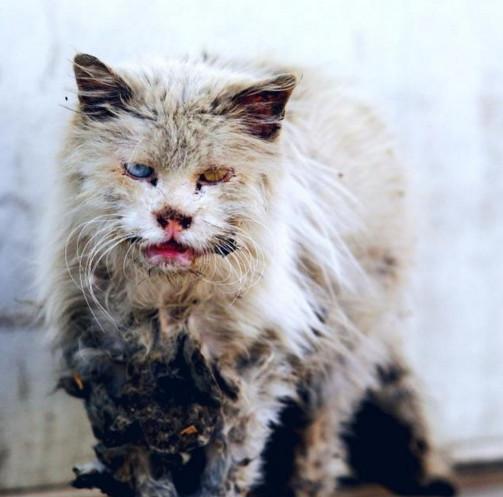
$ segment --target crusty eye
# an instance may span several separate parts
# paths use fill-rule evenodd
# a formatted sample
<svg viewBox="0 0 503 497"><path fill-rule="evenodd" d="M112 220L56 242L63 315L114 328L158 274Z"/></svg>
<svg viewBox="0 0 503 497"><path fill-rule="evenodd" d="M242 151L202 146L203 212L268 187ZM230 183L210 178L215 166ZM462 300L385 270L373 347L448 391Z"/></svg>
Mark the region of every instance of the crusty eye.
<svg viewBox="0 0 503 497"><path fill-rule="evenodd" d="M205 184L210 185L219 183L227 181L231 178L233 174L233 170L229 168L209 168L200 175L198 179L198 184Z"/></svg>
<svg viewBox="0 0 503 497"><path fill-rule="evenodd" d="M153 168L149 166L143 164L133 163L125 163L124 168L128 175L135 179L152 179L155 172Z"/></svg>

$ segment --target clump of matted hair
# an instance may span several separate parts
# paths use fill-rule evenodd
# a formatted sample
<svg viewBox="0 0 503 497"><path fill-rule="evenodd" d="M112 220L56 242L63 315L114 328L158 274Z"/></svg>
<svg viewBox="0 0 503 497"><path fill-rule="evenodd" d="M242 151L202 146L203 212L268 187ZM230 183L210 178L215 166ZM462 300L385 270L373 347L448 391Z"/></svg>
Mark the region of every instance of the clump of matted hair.
<svg viewBox="0 0 503 497"><path fill-rule="evenodd" d="M85 369L60 379L60 385L71 395L83 399L94 434L99 441L95 448L97 463L74 468L76 476L73 485L79 488L98 488L112 497L152 495L148 488L154 481L157 490L161 484L167 488L176 481L177 486L189 488L194 482L198 467L204 464L203 448L210 440L222 435L217 433L221 428L221 406L225 398L235 396L233 387L224 381L214 367L210 367L202 355L197 344L182 331L168 337L159 331L157 339L147 352L139 343L123 341L122 347L100 348L105 353L96 357L95 362L87 360ZM192 472L192 479L186 477Z"/></svg>

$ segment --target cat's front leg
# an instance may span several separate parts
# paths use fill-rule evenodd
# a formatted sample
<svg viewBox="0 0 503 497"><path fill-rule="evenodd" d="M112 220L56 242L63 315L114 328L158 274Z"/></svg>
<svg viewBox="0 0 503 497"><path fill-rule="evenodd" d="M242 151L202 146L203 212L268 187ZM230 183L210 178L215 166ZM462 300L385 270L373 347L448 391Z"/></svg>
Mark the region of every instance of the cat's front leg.
<svg viewBox="0 0 503 497"><path fill-rule="evenodd" d="M236 497L248 495L253 487L260 480L263 462L262 457L271 432L271 426L277 417L282 405L278 392L284 393L293 388L282 373L283 367L267 364L268 372L262 371L257 375L245 375L247 382L241 381L236 399L224 407L223 424L214 440L206 449L207 463L201 482L201 497Z"/></svg>
<svg viewBox="0 0 503 497"><path fill-rule="evenodd" d="M237 443L222 438L210 446L207 451L208 463L201 482L201 497L238 497L247 495L254 484L259 479L261 464L260 457L261 451L255 451L241 443ZM254 441L255 445L259 442L264 446L267 436L258 433ZM250 430L250 437L253 436Z"/></svg>
<svg viewBox="0 0 503 497"><path fill-rule="evenodd" d="M72 484L75 488L84 489L99 489L102 493L112 497L179 497L171 477L167 475L157 479L152 476L150 470L146 469L145 464L137 458L135 451L124 450L120 460L120 467L108 467L99 460L86 464L73 467L75 478ZM108 451L102 447L100 451L102 455ZM113 449L107 452L116 452L122 449Z"/></svg>
<svg viewBox="0 0 503 497"><path fill-rule="evenodd" d="M320 406L308 413L309 421L301 433L299 442L295 451L293 465L293 473L288 485L289 494L298 497L326 497L333 496L337 489L337 481L349 473L345 460L345 451L340 439L341 425L337 410L333 404L328 404Z"/></svg>

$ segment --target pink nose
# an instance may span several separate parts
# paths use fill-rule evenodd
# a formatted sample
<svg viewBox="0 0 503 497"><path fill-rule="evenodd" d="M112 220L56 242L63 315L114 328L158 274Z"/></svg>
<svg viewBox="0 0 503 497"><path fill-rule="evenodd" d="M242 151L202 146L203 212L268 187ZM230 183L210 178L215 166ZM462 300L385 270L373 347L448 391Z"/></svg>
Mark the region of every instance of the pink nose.
<svg viewBox="0 0 503 497"><path fill-rule="evenodd" d="M164 230L169 238L171 238L182 231L183 231L183 227L182 226L177 220L171 219L170 219L164 227Z"/></svg>
<svg viewBox="0 0 503 497"><path fill-rule="evenodd" d="M171 208L167 208L162 211L155 214L158 223L165 231L169 238L171 238L182 231L189 228L192 223L192 218L175 210Z"/></svg>

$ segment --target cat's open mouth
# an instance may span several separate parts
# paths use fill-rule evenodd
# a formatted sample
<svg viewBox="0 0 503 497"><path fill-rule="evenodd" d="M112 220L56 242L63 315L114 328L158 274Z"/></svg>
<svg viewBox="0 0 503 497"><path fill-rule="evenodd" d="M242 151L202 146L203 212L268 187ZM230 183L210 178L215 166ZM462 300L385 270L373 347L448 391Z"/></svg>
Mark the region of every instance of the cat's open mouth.
<svg viewBox="0 0 503 497"><path fill-rule="evenodd" d="M205 250L198 251L192 247L180 243L173 239L162 243L149 245L145 248L144 253L147 259L152 263L156 265L172 265L186 267L190 266L194 260L200 255L213 253L225 257L238 249L238 244L233 238L220 236Z"/></svg>
<svg viewBox="0 0 503 497"><path fill-rule="evenodd" d="M192 262L197 255L194 249L185 245L179 243L173 239L162 243L150 245L145 249L145 255L153 264L171 264L183 266L190 266Z"/></svg>

